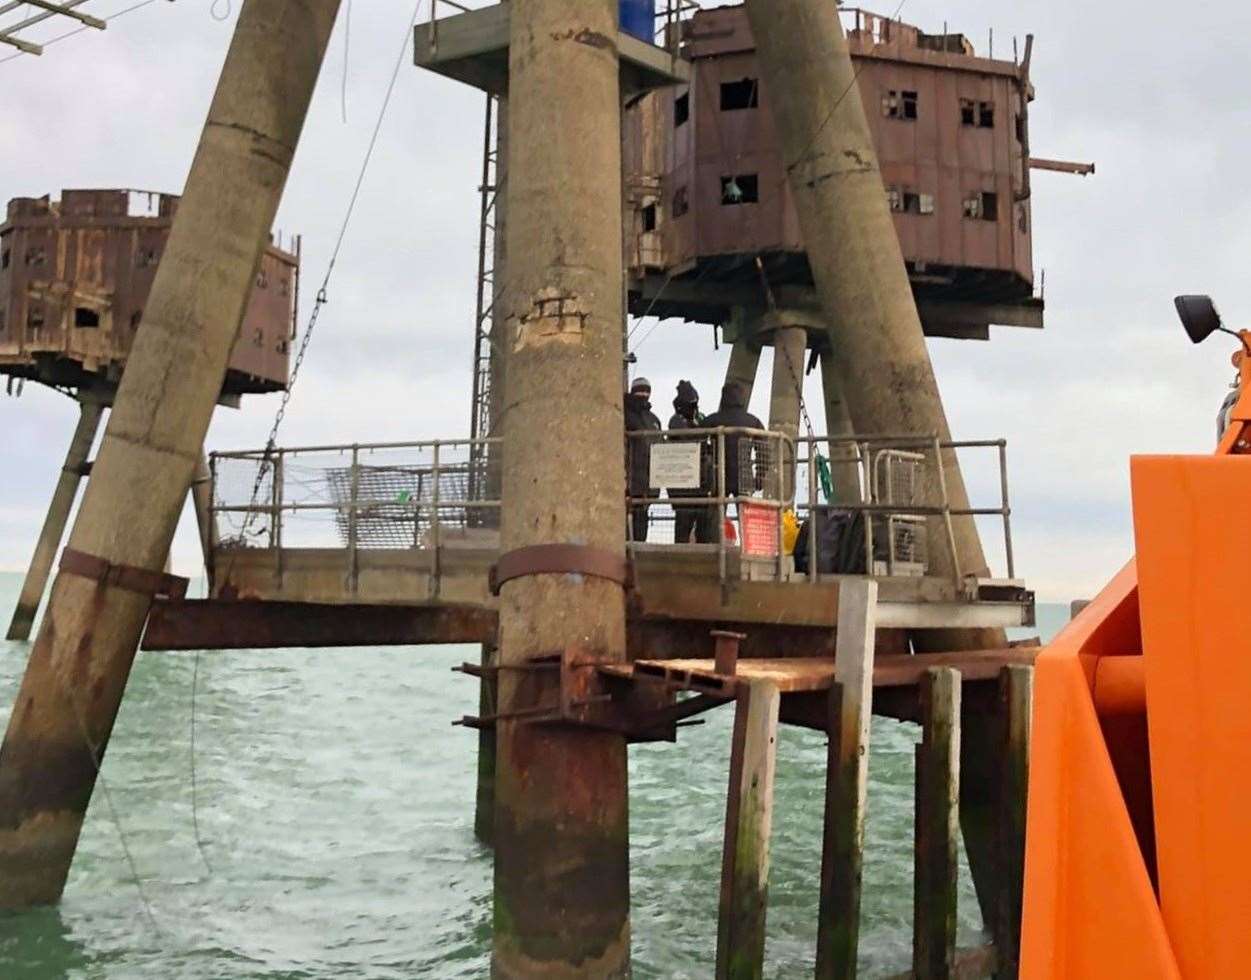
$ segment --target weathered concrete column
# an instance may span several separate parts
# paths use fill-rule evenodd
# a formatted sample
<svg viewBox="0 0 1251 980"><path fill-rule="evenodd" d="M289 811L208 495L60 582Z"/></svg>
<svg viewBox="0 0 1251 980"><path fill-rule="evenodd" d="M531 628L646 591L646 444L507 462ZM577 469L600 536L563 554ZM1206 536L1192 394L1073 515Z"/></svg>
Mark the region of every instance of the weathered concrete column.
<svg viewBox="0 0 1251 980"><path fill-rule="evenodd" d="M726 372L725 385L736 384L744 390L749 401L754 388L761 354L761 346L755 338L741 335L733 344ZM713 400L714 406L720 393Z"/></svg>
<svg viewBox="0 0 1251 980"><path fill-rule="evenodd" d="M259 261L277 209L339 5L338 0L245 0L191 171L68 546L115 569L106 582L62 569L54 581L50 603L30 658L0 754L0 908L17 908L56 901L60 897L151 600L150 577L161 571L193 477Z"/></svg>
<svg viewBox="0 0 1251 980"><path fill-rule="evenodd" d="M950 440L949 428L892 219L864 107L836 5L810 0L745 0L757 46L764 92L772 111L815 282L829 321L829 340L851 418L858 432L913 435ZM984 918L993 920L996 878L994 785L977 780L978 771L994 771L997 747L977 718L966 715L962 741L961 820ZM987 576L987 565L973 518L953 517L954 551L934 521L928 538L932 574L954 577L956 572ZM1003 630L937 630L913 634L917 652L1004 647L1006 640ZM951 508L967 509L969 497L954 452L944 452L942 462Z"/></svg>
<svg viewBox="0 0 1251 980"><path fill-rule="evenodd" d="M205 571L211 580L217 537L216 520L212 510L213 498L212 473L207 455L202 450L191 489L191 494Z"/></svg>
<svg viewBox="0 0 1251 980"><path fill-rule="evenodd" d="M818 292L827 315L830 344L851 418L859 432L950 438L950 432L889 207L873 141L836 5L808 0L747 0L746 6L757 45L761 70ZM973 518L954 518L955 543L961 572L986 576L986 563ZM952 508L967 508L968 497L955 454L948 451L942 460ZM1002 630L996 637L968 632L935 638L943 649L1002 646ZM931 566L937 576L954 574L954 558L943 534L930 535Z"/></svg>
<svg viewBox="0 0 1251 980"><path fill-rule="evenodd" d="M599 559L605 569L625 562L624 430L621 379L623 277L620 124L616 0L512 0L510 57L507 332L502 554L553 544L571 546L562 560ZM532 658L578 646L577 661L625 659L625 588L612 578L593 575L523 574L502 584L500 613L500 675L497 750L493 975L498 978L621 978L629 975L629 891L626 745L621 735L545 725L507 715L558 702L554 671L524 672ZM559 412L553 413L553 393L559 393Z"/></svg>
<svg viewBox="0 0 1251 980"><path fill-rule="evenodd" d="M24 641L28 639L43 596L51 569L68 521L89 454L98 430L104 407L101 401L85 391L79 398L80 415L31 560L6 638L11 641Z"/></svg>
<svg viewBox="0 0 1251 980"><path fill-rule="evenodd" d="M780 327L773 332L774 361L768 425L771 431L784 433L794 443L799 434L802 394L802 383L807 345L807 334L803 327ZM795 456L792 451L786 459L779 461L782 474L782 499L793 500L795 489Z"/></svg>
<svg viewBox="0 0 1251 980"><path fill-rule="evenodd" d="M853 504L861 501L861 469L856 460L854 447L850 444L836 441L841 437L853 437L855 432L843 393L842 381L835 360L828 351L823 351L820 357L826 420L826 434L830 439L829 449L832 481L834 485L834 504Z"/></svg>

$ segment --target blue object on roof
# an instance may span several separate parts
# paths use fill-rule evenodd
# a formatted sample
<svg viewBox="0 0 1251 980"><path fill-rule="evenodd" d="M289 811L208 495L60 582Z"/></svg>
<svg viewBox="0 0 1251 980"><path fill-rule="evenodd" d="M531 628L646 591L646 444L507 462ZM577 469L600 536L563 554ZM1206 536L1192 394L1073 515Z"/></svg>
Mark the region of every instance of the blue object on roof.
<svg viewBox="0 0 1251 980"><path fill-rule="evenodd" d="M620 26L621 30L648 43L654 43L655 33L655 20L656 4L655 0L620 0Z"/></svg>

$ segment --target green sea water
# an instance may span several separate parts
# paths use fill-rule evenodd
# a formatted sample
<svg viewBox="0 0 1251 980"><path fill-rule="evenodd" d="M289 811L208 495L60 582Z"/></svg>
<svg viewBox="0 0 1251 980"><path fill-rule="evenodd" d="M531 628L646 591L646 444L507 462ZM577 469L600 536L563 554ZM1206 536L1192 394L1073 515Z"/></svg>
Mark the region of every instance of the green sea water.
<svg viewBox="0 0 1251 980"><path fill-rule="evenodd" d="M477 654L467 647L206 653L199 657L197 696L192 704L193 654L139 654L63 900L58 908L0 916L0 980L118 978L142 980L476 978L488 975L491 857L472 837L476 736L449 723L477 708L475 683L449 668ZM684 730L679 744L633 747L630 762L633 953L636 978L706 978L712 975L731 714L722 708L702 727ZM820 735L783 728L778 752L766 977L811 977L815 948L825 752ZM903 972L910 962L913 750L920 733L913 725L874 720L861 941L861 976ZM29 647L0 642L0 723L6 723ZM960 893L961 943L979 942L981 925L966 868ZM0 574L0 628L8 622L21 577ZM1066 609L1042 607L1040 630L1047 637L1064 621ZM196 807L193 815L191 731L194 709ZM197 845L192 816L198 818L203 854Z"/></svg>

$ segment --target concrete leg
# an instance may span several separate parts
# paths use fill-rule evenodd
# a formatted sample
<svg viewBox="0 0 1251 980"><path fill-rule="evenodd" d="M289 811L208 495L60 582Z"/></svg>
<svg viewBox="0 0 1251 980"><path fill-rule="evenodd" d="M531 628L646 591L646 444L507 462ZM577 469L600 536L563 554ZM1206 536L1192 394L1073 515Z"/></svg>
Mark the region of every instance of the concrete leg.
<svg viewBox="0 0 1251 980"><path fill-rule="evenodd" d="M245 0L186 185L70 538L68 546L107 567L130 569L125 581L63 570L55 578L48 607L26 669L0 753L0 908L15 909L55 902L60 897L152 599L153 576L162 569L196 469L262 253L266 245L339 6L339 0Z"/></svg>
<svg viewBox="0 0 1251 980"><path fill-rule="evenodd" d="M778 328L773 335L774 355L769 420L769 430L783 433L793 442L798 438L801 415L802 390L807 344L807 332L801 327ZM791 452L788 459L779 461L782 477L782 499L793 500L795 491L795 454Z"/></svg>
<svg viewBox="0 0 1251 980"><path fill-rule="evenodd" d="M93 398L84 397L79 402L80 415L38 539L6 638L11 641L24 641L28 640L77 492L103 413L103 405Z"/></svg>
<svg viewBox="0 0 1251 980"><path fill-rule="evenodd" d="M202 449L199 463L191 489L191 494L201 546L205 571L211 582L217 535L216 521L212 510L213 502L212 474L207 456Z"/></svg>
<svg viewBox="0 0 1251 980"><path fill-rule="evenodd" d="M738 695L731 755L723 858L715 976L720 980L757 980L763 975L770 841L780 695L777 686L764 682L744 686Z"/></svg>
<svg viewBox="0 0 1251 980"><path fill-rule="evenodd" d="M829 449L831 472L834 494L832 504L854 504L862 501L861 484L861 468L856 459L855 447L851 444L837 440L855 435L837 364L827 349L821 353L820 359L826 420L826 434L831 438Z"/></svg>
<svg viewBox="0 0 1251 980"><path fill-rule="evenodd" d="M941 668L928 671L921 688L923 741L916 749L916 768L913 976L919 980L946 980L955 975L956 961L958 874L958 821L961 676L955 669Z"/></svg>
<svg viewBox="0 0 1251 980"><path fill-rule="evenodd" d="M733 343L725 378L725 385L735 384L741 387L746 393L749 400L754 389L761 352L761 347L748 337L742 337Z"/></svg>
<svg viewBox="0 0 1251 980"><path fill-rule="evenodd" d="M836 648L836 682L830 693L828 768L816 963L816 980L849 980L856 976L871 715L878 583L871 580L847 580L840 590Z"/></svg>
<svg viewBox="0 0 1251 980"><path fill-rule="evenodd" d="M625 480L622 389L623 280L619 65L615 42L619 10L615 0L512 0L509 98L507 347L501 552L556 545L594 550L607 565L625 562ZM630 973L629 867L626 744L621 734L504 717L497 724L493 975L496 979L593 977L614 980ZM535 658L576 648L578 662L625 660L625 588L613 579L586 575L530 574L504 583L499 600L499 707L502 714L540 709L558 702L556 671L526 671ZM569 680L596 689L595 672L578 670ZM560 392L561 412L553 421L552 392Z"/></svg>

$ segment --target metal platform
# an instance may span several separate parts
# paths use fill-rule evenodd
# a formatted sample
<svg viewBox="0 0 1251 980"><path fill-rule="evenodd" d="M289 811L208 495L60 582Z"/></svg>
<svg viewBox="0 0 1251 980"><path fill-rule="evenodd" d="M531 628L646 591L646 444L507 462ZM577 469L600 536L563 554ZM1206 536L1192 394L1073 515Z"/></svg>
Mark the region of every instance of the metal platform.
<svg viewBox="0 0 1251 980"><path fill-rule="evenodd" d="M415 31L415 65L496 95L506 95L508 87L510 15L509 5L505 3L463 12L418 26ZM615 41L621 64L621 84L623 95L638 95L651 90L690 82L690 64L682 57L620 31Z"/></svg>

